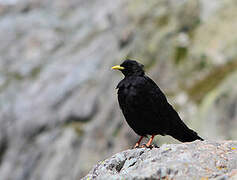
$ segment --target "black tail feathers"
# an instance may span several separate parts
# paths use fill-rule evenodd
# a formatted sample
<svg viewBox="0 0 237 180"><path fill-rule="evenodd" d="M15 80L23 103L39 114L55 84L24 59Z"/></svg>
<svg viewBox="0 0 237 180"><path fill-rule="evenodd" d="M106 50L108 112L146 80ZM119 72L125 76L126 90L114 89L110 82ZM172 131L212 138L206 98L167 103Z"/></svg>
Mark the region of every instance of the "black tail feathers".
<svg viewBox="0 0 237 180"><path fill-rule="evenodd" d="M170 135L176 139L182 142L191 142L197 140L202 140L203 142L203 139L199 136L198 135L196 132L191 129L190 129L185 125L181 119L178 120L172 122L176 122L172 124L174 125L173 126L172 131L170 131L169 135Z"/></svg>
<svg viewBox="0 0 237 180"><path fill-rule="evenodd" d="M185 129L177 131L175 132L177 133L170 135L172 136L176 139L182 142L191 142L197 140L203 140L201 141L205 140L203 139L199 136L198 135L196 132L188 128L185 128Z"/></svg>
<svg viewBox="0 0 237 180"><path fill-rule="evenodd" d="M182 142L191 142L197 140L203 140L196 132L188 128L185 124L181 119L178 114L173 108L174 107L170 106L170 113L168 114L172 115L172 123L170 125L171 128L168 130L170 130L168 134L169 135L170 135L176 139Z"/></svg>

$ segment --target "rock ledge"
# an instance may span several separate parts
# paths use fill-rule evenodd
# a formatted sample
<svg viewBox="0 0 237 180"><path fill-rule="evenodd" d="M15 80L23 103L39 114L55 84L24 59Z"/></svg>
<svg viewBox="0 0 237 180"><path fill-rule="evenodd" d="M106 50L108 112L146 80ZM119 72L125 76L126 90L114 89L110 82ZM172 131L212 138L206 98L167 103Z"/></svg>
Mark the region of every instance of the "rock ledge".
<svg viewBox="0 0 237 180"><path fill-rule="evenodd" d="M100 162L94 166L87 176L83 178L84 180L93 179L233 179L237 178L237 141L221 141L217 142L205 141L204 142L196 141L191 143L175 144L164 144L159 148L147 149L143 148L127 150L113 155L112 157Z"/></svg>

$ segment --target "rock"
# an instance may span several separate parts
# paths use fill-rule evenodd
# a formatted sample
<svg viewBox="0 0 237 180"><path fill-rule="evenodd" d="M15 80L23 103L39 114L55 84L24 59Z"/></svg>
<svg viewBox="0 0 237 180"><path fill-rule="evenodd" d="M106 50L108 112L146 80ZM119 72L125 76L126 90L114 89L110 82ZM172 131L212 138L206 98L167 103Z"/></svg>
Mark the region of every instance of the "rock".
<svg viewBox="0 0 237 180"><path fill-rule="evenodd" d="M146 149L144 148L128 150L118 153L94 166L87 176L83 178L84 180L91 179L130 179L128 180L137 179L202 179L227 179L236 177L237 165L237 141L222 141L218 142L204 141L205 142L196 141L195 142L179 144L163 144L160 148Z"/></svg>

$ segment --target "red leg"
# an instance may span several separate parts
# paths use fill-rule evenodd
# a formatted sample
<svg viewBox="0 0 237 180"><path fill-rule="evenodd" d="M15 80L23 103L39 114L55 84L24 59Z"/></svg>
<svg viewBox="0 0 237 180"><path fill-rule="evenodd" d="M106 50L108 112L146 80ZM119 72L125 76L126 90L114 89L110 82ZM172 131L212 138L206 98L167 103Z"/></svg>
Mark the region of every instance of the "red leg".
<svg viewBox="0 0 237 180"><path fill-rule="evenodd" d="M135 145L134 148L135 148L139 147L141 142L143 138L143 136L141 136L138 141Z"/></svg>
<svg viewBox="0 0 237 180"><path fill-rule="evenodd" d="M146 147L150 147L151 144L155 136L156 135L152 135L152 136L149 140L146 145Z"/></svg>

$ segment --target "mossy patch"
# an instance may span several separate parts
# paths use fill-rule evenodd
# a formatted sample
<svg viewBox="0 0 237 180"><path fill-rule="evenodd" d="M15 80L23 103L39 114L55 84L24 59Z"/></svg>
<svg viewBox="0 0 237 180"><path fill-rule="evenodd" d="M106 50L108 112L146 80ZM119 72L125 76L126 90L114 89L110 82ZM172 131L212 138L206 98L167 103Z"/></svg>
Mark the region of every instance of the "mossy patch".
<svg viewBox="0 0 237 180"><path fill-rule="evenodd" d="M201 60L197 66L197 70L201 70L205 69L208 65L207 58L205 54L201 55Z"/></svg>
<svg viewBox="0 0 237 180"><path fill-rule="evenodd" d="M175 63L178 64L183 60L184 60L186 56L188 51L187 47L177 47L175 51L175 55L174 60L175 58Z"/></svg>
<svg viewBox="0 0 237 180"><path fill-rule="evenodd" d="M170 20L170 16L167 14L163 16L159 18L158 17L157 23L158 27L166 26L169 22Z"/></svg>
<svg viewBox="0 0 237 180"><path fill-rule="evenodd" d="M16 80L19 81L24 79L24 76L17 72L12 72L14 73L9 74L11 78Z"/></svg>
<svg viewBox="0 0 237 180"><path fill-rule="evenodd" d="M31 78L36 78L41 71L41 66L36 66L38 67L33 68L31 72Z"/></svg>
<svg viewBox="0 0 237 180"><path fill-rule="evenodd" d="M227 63L223 65L217 67L212 70L206 77L199 81L191 87L186 90L189 96L192 99L198 103L200 103L204 96L209 92L219 85L229 74L237 70L237 60L233 60L233 61Z"/></svg>
<svg viewBox="0 0 237 180"><path fill-rule="evenodd" d="M73 122L65 124L64 128L65 127L69 127L74 129L78 136L82 136L84 134L83 125L85 123L77 122Z"/></svg>

